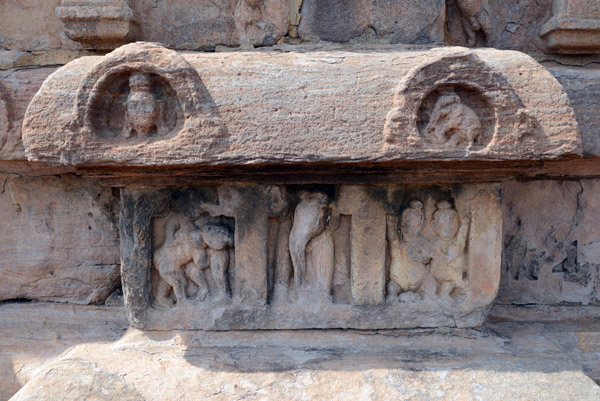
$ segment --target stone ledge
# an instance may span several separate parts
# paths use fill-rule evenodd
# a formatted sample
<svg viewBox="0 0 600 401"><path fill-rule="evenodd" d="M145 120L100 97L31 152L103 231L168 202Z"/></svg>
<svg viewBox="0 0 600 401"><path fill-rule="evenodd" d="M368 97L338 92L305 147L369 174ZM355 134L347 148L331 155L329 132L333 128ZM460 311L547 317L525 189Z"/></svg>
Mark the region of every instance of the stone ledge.
<svg viewBox="0 0 600 401"><path fill-rule="evenodd" d="M330 162L377 163L415 160L436 161L459 160L514 160L553 159L581 154L581 140L574 113L560 84L542 67L528 56L517 52L455 48L389 47L303 50L299 48L228 53L177 53L153 44L139 43L125 46L106 56L79 59L61 68L49 77L29 106L23 126L23 137L29 160L82 166L105 165L162 167L179 165L210 166L233 164L250 165ZM143 97L154 105L150 114L136 117L128 93ZM443 117L452 108L466 117Z"/></svg>
<svg viewBox="0 0 600 401"><path fill-rule="evenodd" d="M590 341L600 332L597 322L588 318L599 312L578 312L578 307L563 307L565 315L578 316L575 320L550 322L555 311L548 316L543 308L494 307L491 321L480 329L349 331L344 330L231 332L161 332L121 331L126 325L123 308L91 307L44 304L14 304L0 306L1 362L10 368L0 378L0 388L17 391L21 385L4 385L12 379L11 364L24 386L12 399L81 399L104 390L107 398L161 400L187 396L228 400L236 396L254 396L263 399L300 399L306 397L316 399L404 399L412 397L444 400L482 398L488 400L527 399L563 400L567 399L596 400L600 395L600 388L593 380L600 381L600 352ZM25 348L52 351L45 354L22 354L17 351ZM511 321L494 319L499 308L502 316L512 315ZM540 318L530 315L533 308ZM13 394L5 392L1 395L7 398ZM519 313L526 309L525 317Z"/></svg>

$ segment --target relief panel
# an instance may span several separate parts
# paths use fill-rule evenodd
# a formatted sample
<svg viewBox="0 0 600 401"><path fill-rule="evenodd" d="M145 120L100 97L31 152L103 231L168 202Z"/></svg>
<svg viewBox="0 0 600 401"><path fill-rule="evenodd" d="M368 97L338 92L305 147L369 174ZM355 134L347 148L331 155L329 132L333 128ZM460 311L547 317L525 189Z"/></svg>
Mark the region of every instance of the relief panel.
<svg viewBox="0 0 600 401"><path fill-rule="evenodd" d="M124 294L129 315L134 326L151 329L208 329L381 328L456 326L463 327L481 324L498 288L500 265L501 220L499 194L493 185L440 186L375 186L339 185L235 186L219 185L145 190L123 189L121 223Z"/></svg>

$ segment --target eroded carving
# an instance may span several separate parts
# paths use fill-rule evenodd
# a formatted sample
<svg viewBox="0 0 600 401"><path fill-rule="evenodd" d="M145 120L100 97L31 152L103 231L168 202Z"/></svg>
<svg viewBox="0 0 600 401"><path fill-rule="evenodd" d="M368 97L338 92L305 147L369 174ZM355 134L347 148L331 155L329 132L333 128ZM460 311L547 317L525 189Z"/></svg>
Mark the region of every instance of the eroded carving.
<svg viewBox="0 0 600 401"><path fill-rule="evenodd" d="M467 271L465 249L469 226L467 217L463 217L461 222L457 212L448 201L441 201L437 203L437 209L433 216L432 227L438 237L435 242L435 255L432 257L430 271L432 275L436 280L437 286L436 292L439 296L449 300L453 300L452 296L461 295L454 292L457 290L464 290L468 284L466 275Z"/></svg>
<svg viewBox="0 0 600 401"><path fill-rule="evenodd" d="M384 128L387 154L427 151L437 155L451 155L459 152L465 155L486 157L507 152L525 154L529 146L545 146L547 141L538 122L523 105L506 79L493 71L472 53L466 51L461 55L443 56L414 70L401 81L394 99L394 105L387 116Z"/></svg>
<svg viewBox="0 0 600 401"><path fill-rule="evenodd" d="M486 38L492 31L491 19L489 14L487 0L456 0L461 14L463 29L467 37L469 47L475 47L478 33L481 33Z"/></svg>
<svg viewBox="0 0 600 401"><path fill-rule="evenodd" d="M154 304L165 307L173 306L170 297L171 290L178 305L187 302L191 293L193 299L203 301L210 295L213 300L218 300L226 298L230 295L227 271L231 262L230 253L234 243L233 233L226 224L218 223L191 223L181 216L167 219L165 243L154 252L153 261L161 280L158 281ZM211 274L213 291L208 290L207 270Z"/></svg>
<svg viewBox="0 0 600 401"><path fill-rule="evenodd" d="M390 250L390 263L389 272L390 278L387 288L388 296L395 297L402 293L409 292L416 293L421 287L427 277L429 264L431 260L431 247L429 241L421 236L421 232L424 221L424 213L422 201L412 200L407 209L403 211L400 222L401 238L398 234L398 219L396 215L387 215L387 239Z"/></svg>
<svg viewBox="0 0 600 401"><path fill-rule="evenodd" d="M311 246L310 252L307 248L308 243L324 231L326 223L328 201L326 195L321 193L313 193L303 192L300 196L300 201L295 209L294 216L294 221L290 235L289 242L289 247L293 266L294 282L296 287L306 284L309 280L308 276L315 276L315 272L307 273L307 255L312 255L315 246Z"/></svg>
<svg viewBox="0 0 600 401"><path fill-rule="evenodd" d="M404 301L418 301L426 297L436 296L450 302L455 302L465 296L464 289L468 287L466 246L469 229L470 218L466 215L460 216L449 200L434 201L432 197L428 197L426 203L428 211L425 211L425 204L418 200L411 200L401 215L400 225L396 214L387 215L387 237L390 257L389 280L387 287L388 298L393 302L397 299ZM428 278L433 278L432 285L426 288L425 283Z"/></svg>
<svg viewBox="0 0 600 401"><path fill-rule="evenodd" d="M447 144L455 149L465 145L468 151L474 146L476 141L482 134L482 125L478 116L474 110L462 103L460 96L454 92L440 97L437 101L433 109L429 122L424 131L429 135L433 136L440 144Z"/></svg>
<svg viewBox="0 0 600 401"><path fill-rule="evenodd" d="M126 139L136 136L148 137L156 133L159 114L159 105L155 95L152 91L152 81L150 76L144 73L136 72L129 76L129 94L126 101L125 132L124 134Z"/></svg>
<svg viewBox="0 0 600 401"><path fill-rule="evenodd" d="M290 186L203 186L157 192L157 203L150 200L144 206L156 204L149 220L152 225L150 250L152 265L147 267L151 274L150 305L132 311L145 310L146 315L134 313L151 327L220 328L381 327L413 327L434 324L454 325L457 321L478 322L495 294L498 283L499 258L477 248L482 246L492 253L500 252L499 213L499 197L484 186L463 187L355 186ZM129 274L129 259L124 255L124 280L127 288L137 276L144 286L144 277ZM142 244L146 229L122 231L141 236L135 242L123 241L126 253L130 243ZM487 206L491 212L490 220L477 210ZM121 222L126 225L128 216L127 212Z"/></svg>

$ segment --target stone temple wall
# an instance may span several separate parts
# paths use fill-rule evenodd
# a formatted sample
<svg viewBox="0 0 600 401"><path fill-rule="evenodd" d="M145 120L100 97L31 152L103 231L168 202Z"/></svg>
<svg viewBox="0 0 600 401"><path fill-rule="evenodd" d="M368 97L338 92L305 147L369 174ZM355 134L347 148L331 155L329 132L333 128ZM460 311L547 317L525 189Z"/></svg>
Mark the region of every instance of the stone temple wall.
<svg viewBox="0 0 600 401"><path fill-rule="evenodd" d="M5 0L0 2L0 315L13 328L21 322L10 307L33 304L35 319L45 319L38 308L102 310L115 325L154 332L183 330L230 330L351 329L466 330L513 316L519 308L574 308L560 316L599 316L600 299L600 0L573 0ZM37 371L56 354L26 360L19 344L9 342L0 358L0 400L8 399L22 387L22 400L52 393ZM92 335L74 330L69 345L91 341ZM145 399L122 383L121 399ZM586 361L590 377L600 379L600 364ZM590 350L598 352L597 331ZM52 384L50 372L69 358L43 373Z"/></svg>

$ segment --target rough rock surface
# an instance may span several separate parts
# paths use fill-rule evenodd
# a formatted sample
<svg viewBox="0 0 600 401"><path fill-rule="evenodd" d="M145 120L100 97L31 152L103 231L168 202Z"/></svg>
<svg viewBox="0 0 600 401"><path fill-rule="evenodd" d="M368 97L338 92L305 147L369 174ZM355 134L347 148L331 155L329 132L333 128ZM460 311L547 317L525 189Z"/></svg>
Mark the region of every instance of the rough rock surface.
<svg viewBox="0 0 600 401"><path fill-rule="evenodd" d="M331 330L309 331L207 332L143 332L129 329L122 337L118 329L123 322L111 308L67 308L41 307L25 305L0 305L0 318L1 341L14 347L35 345L32 353L12 353L5 347L0 348L0 359L10 367L11 360L18 378L26 383L11 400L79 400L88 397L134 400L203 399L228 400L240 398L251 399L389 400L408 399L455 400L472 399L497 400L597 400L600 396L600 388L593 380L600 380L600 352L597 341L600 330L597 321L576 319L578 308L570 307L552 313L573 318L569 323L549 320L553 314L531 308L503 308L495 319L479 330L351 331ZM40 350L47 345L51 353L75 344L74 332L78 333L82 343L72 347L53 360ZM74 317L84 324L66 323ZM32 316L28 324L22 320L22 316ZM44 358L49 362L37 370Z"/></svg>
<svg viewBox="0 0 600 401"><path fill-rule="evenodd" d="M101 303L120 284L120 267L118 233L112 208L116 200L109 191L85 180L67 176L36 178L22 178L5 175L0 175L0 244L0 300L24 298L77 303Z"/></svg>
<svg viewBox="0 0 600 401"><path fill-rule="evenodd" d="M29 104L43 82L57 67L43 67L32 69L14 69L6 71L0 71L0 160L24 160L25 158L21 135L21 128L24 115Z"/></svg>
<svg viewBox="0 0 600 401"><path fill-rule="evenodd" d="M317 38L324 41L345 42L355 39L366 41L385 43L404 43L419 44L440 43L444 42L445 2L441 0L412 0L406 1L384 0L373 1L365 0L303 0L300 12L301 18L298 30L300 37L304 39Z"/></svg>
<svg viewBox="0 0 600 401"><path fill-rule="evenodd" d="M288 2L284 0L170 0L166 1L146 0L131 1L134 19L140 24L135 38L139 40L158 41L172 48L202 50L214 49L218 45L234 47L245 45L265 46L274 44L288 32ZM18 51L30 51L64 49L73 50L82 48L81 44L70 39L55 11L61 4L61 0L5 0L0 3L0 48ZM104 24L111 24L110 6L103 15L101 7L94 7L95 4L108 3L92 1L88 10L82 10L79 14L98 15ZM83 23L79 26L70 25L70 35L79 39L77 30L82 30L79 35L90 40L91 36L84 32L91 27ZM76 8L67 7L58 13L62 18L75 15ZM65 1L66 6L84 4L85 1ZM119 25L114 25L113 30L122 29ZM111 17L123 18L119 14ZM112 3L125 3L121 1Z"/></svg>
<svg viewBox="0 0 600 401"><path fill-rule="evenodd" d="M284 0L173 0L163 1L145 0L133 2L132 8L141 15L139 40L160 42L169 48L194 50L199 49L213 49L218 45L227 46L254 45L258 46L273 45L288 32L288 1Z"/></svg>
<svg viewBox="0 0 600 401"><path fill-rule="evenodd" d="M103 307L46 303L2 302L0 306L0 400L7 400L35 375L38 370L72 346L83 343L102 343L116 341L121 337L129 325L123 307Z"/></svg>
<svg viewBox="0 0 600 401"><path fill-rule="evenodd" d="M60 4L61 0L5 0L0 3L0 49L23 51L62 49L72 50L81 48L80 44L71 40L64 34L62 24L55 14L55 8Z"/></svg>
<svg viewBox="0 0 600 401"><path fill-rule="evenodd" d="M543 64L562 85L568 96L571 104L574 110L576 119L581 133L584 156L596 156L600 155L600 137L597 133L597 129L600 125L600 112L599 114L600 104L600 69L593 63L584 67L576 68L571 68L554 63L548 62Z"/></svg>
<svg viewBox="0 0 600 401"><path fill-rule="evenodd" d="M157 166L207 164L240 164L277 163L433 160L517 160L561 157L581 153L581 141L572 109L560 84L534 60L524 54L491 50L470 51L463 48L418 49L380 48L347 50L290 48L286 51L265 51L222 53L176 53L155 44L137 43L124 46L104 57L81 58L59 69L48 78L29 106L23 124L23 138L29 160L73 165L108 164ZM135 114L133 98L142 94L153 106L148 114ZM138 82L141 78L148 81L146 93Z"/></svg>
<svg viewBox="0 0 600 401"><path fill-rule="evenodd" d="M448 0L448 20L447 27L449 35L447 42L454 45L468 45L467 31L468 23L464 21L474 14L478 18L482 28L476 31L476 41L475 46L515 50L526 52L550 52L540 36L541 26L552 17L552 0ZM461 6L470 12L461 11Z"/></svg>
<svg viewBox="0 0 600 401"><path fill-rule="evenodd" d="M532 303L541 304L569 303L600 304L600 232L598 228L600 201L597 195L600 190L600 180L562 181L561 182L549 181L515 182L503 185L504 232L503 271L498 302L505 303L528 304Z"/></svg>

